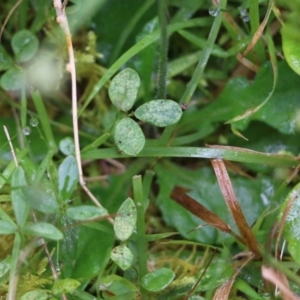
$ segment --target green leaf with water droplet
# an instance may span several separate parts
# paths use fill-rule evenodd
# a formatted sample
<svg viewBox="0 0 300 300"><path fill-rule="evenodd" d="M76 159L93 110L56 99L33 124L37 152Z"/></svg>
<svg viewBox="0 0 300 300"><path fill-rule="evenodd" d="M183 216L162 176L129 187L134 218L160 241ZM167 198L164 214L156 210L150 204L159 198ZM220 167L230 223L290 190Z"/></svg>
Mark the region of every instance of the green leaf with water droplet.
<svg viewBox="0 0 300 300"><path fill-rule="evenodd" d="M34 236L41 237L53 240L59 240L63 239L63 235L61 231L53 225L49 223L41 222L37 222L39 223L27 223L23 229L24 230L22 230L24 234L28 234Z"/></svg>
<svg viewBox="0 0 300 300"><path fill-rule="evenodd" d="M67 216L72 219L74 220L78 220L82 221L83 220L87 220L96 218L108 215L108 213L106 209L102 207L98 207L89 205L80 205L82 206L73 207L69 207L66 212Z"/></svg>
<svg viewBox="0 0 300 300"><path fill-rule="evenodd" d="M133 200L129 197L123 202L123 203L119 209L116 216L114 224L114 230L116 235L119 240L124 241L128 239L130 237L134 230L136 226L137 214L135 205Z"/></svg>
<svg viewBox="0 0 300 300"><path fill-rule="evenodd" d="M161 127L165 127L173 124L179 121L182 114L182 110L179 104L172 100L166 100L160 99L158 100L153 100L146 103L142 105L136 110L134 114L138 119L156 126Z"/></svg>
<svg viewBox="0 0 300 300"><path fill-rule="evenodd" d="M143 133L141 129L137 123L131 119L129 118L123 118L122 120L118 122L115 129L114 136L115 142L120 150L125 153L129 155L136 155L143 149L145 142L145 138Z"/></svg>
<svg viewBox="0 0 300 300"><path fill-rule="evenodd" d="M142 277L141 282L140 282L142 287L149 291L153 292L157 292L161 291L167 287L173 280L175 278L175 274L171 269L165 268L160 268L162 269L158 269L153 272L149 273Z"/></svg>
<svg viewBox="0 0 300 300"><path fill-rule="evenodd" d="M1 77L0 81L1 87L5 90L9 91L10 90L19 90L23 85L25 81L24 75L20 69L16 67L12 67L4 73Z"/></svg>
<svg viewBox="0 0 300 300"><path fill-rule="evenodd" d="M35 55L37 51L39 46L39 42L36 36L32 34L29 30L22 30L18 32L12 37L12 39L11 44L16 57L20 62L25 62L29 60Z"/></svg>
<svg viewBox="0 0 300 300"><path fill-rule="evenodd" d="M125 245L121 245L114 248L111 253L111 259L123 270L127 270L132 265L134 257L132 253L129 248Z"/></svg>
<svg viewBox="0 0 300 300"><path fill-rule="evenodd" d="M300 251L300 183L298 183L290 192L287 196L284 202L281 207L280 212L279 219L284 222L284 230L283 234L285 239L288 243L288 248L291 255L296 262L300 265L300 259L299 255ZM285 219L283 221L282 219L284 215ZM285 215L287 211L287 215Z"/></svg>
<svg viewBox="0 0 300 300"><path fill-rule="evenodd" d="M126 68L116 75L111 82L109 89L109 96L112 102L116 107L125 112L131 109L133 105L136 100L137 95L140 84L140 79L138 74L134 69Z"/></svg>
<svg viewBox="0 0 300 300"><path fill-rule="evenodd" d="M293 70L299 75L300 75L300 42L299 31L297 27L290 24L287 24L283 26L281 31L282 39L283 50L285 58L288 64L291 68Z"/></svg>
<svg viewBox="0 0 300 300"><path fill-rule="evenodd" d="M63 199L64 200L68 200L72 194L78 183L79 177L78 173L78 169L76 159L72 156L71 155L66 157L60 165L58 171L58 180L59 190Z"/></svg>

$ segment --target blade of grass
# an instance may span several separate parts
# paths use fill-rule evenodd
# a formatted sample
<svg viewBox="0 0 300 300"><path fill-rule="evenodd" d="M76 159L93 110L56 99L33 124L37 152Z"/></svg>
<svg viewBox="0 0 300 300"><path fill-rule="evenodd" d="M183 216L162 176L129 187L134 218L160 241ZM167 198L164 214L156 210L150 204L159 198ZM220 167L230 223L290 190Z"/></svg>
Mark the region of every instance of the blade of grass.
<svg viewBox="0 0 300 300"><path fill-rule="evenodd" d="M146 147L135 157L179 157L202 158L210 159L215 158L246 163L253 163L267 165L275 165L278 167L296 167L299 163L299 158L294 156L265 153L250 150L236 147L214 146L210 146L209 148L193 147ZM98 150L89 151L82 154L82 159L92 159L115 158L122 158L131 157L128 155L119 153L116 149L96 149Z"/></svg>
<svg viewBox="0 0 300 300"><path fill-rule="evenodd" d="M85 109L99 91L106 83L119 69L123 65L130 59L139 52L146 47L159 39L159 30L157 30L150 34L141 40L132 47L127 51L107 70L103 76L95 85L93 89L88 97L79 112L78 117L82 114ZM197 18L182 22L176 23L167 26L167 31L169 35L172 33L184 28L200 26L205 26L211 23L211 18Z"/></svg>
<svg viewBox="0 0 300 300"><path fill-rule="evenodd" d="M31 94L34 103L38 114L39 119L45 135L48 145L49 149L55 152L57 152L57 148L53 133L51 127L48 115L41 96L39 92L37 91L32 91Z"/></svg>
<svg viewBox="0 0 300 300"><path fill-rule="evenodd" d="M154 2L154 0L148 0L143 3L141 3L141 5L137 12L132 17L126 26L126 27L122 28L120 35L111 55L110 60L109 60L111 65L117 58L123 46L133 29L141 18Z"/></svg>
<svg viewBox="0 0 300 300"><path fill-rule="evenodd" d="M144 207L143 206L144 212L145 212L148 206L149 202L149 194L151 187L152 182L155 172L151 170L146 170L143 180L143 193L144 197L143 201Z"/></svg>
<svg viewBox="0 0 300 300"><path fill-rule="evenodd" d="M211 162L213 166L220 188L223 196L226 202L228 208L241 234L249 248L255 256L260 256L260 252L257 241L252 232L246 220L239 203L234 192L233 187L224 163L222 159L212 159Z"/></svg>
<svg viewBox="0 0 300 300"><path fill-rule="evenodd" d="M158 74L158 86L157 99L165 99L166 95L167 70L168 62L167 64L168 52L168 46L167 23L167 5L166 0L161 0L159 1L158 2L158 11L160 31L160 41L159 45L160 49L159 55Z"/></svg>
<svg viewBox="0 0 300 300"><path fill-rule="evenodd" d="M182 104L186 104L189 103L194 93L206 66L214 45L221 26L222 20L222 13L219 13L219 15L215 17L215 19L211 28L207 41L200 58L194 73L189 83L188 84L186 89L179 102ZM164 131L160 139L160 145L164 145L168 144L168 143L176 125L172 125L167 127ZM225 10L226 6L227 0L221 0L220 7L221 10Z"/></svg>

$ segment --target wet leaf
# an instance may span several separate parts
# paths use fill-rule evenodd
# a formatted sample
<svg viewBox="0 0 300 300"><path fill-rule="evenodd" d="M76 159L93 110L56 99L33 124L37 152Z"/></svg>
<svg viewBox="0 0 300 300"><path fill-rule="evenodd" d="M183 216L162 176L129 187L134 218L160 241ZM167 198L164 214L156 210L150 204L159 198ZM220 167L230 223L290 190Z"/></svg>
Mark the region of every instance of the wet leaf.
<svg viewBox="0 0 300 300"><path fill-rule="evenodd" d="M116 216L114 226L114 230L116 235L119 240L124 241L128 239L130 237L134 230L136 226L137 214L135 205L133 200L129 197L123 202L123 203L119 209Z"/></svg>
<svg viewBox="0 0 300 300"><path fill-rule="evenodd" d="M129 155L136 155L143 149L145 142L145 138L143 133L141 129L137 123L131 119L129 118L123 118L122 120L118 122L115 129L114 136L115 142L120 150L125 153Z"/></svg>
<svg viewBox="0 0 300 300"><path fill-rule="evenodd" d="M136 99L138 90L140 84L140 80L139 76L135 70L128 68L123 70L112 79L109 89L109 96L113 104L118 108L126 112L131 109Z"/></svg>
<svg viewBox="0 0 300 300"><path fill-rule="evenodd" d="M149 291L154 292L158 292L168 287L175 277L175 273L170 269L166 268L160 268L162 269L158 269L153 272L149 273L142 277L141 282L140 282L142 287Z"/></svg>
<svg viewBox="0 0 300 300"><path fill-rule="evenodd" d="M0 71L3 71L8 69L13 66L13 61L7 53L2 45L0 45Z"/></svg>
<svg viewBox="0 0 300 300"><path fill-rule="evenodd" d="M71 156L66 157L60 165L58 169L58 180L59 190L63 199L64 200L68 200L77 186L79 179L77 163L75 157Z"/></svg>
<svg viewBox="0 0 300 300"><path fill-rule="evenodd" d="M131 267L134 257L132 253L129 248L125 245L121 245L114 248L111 253L111 258L122 270L126 270Z"/></svg>
<svg viewBox="0 0 300 300"><path fill-rule="evenodd" d="M66 155L74 155L75 153L75 148L73 139L69 137L65 137L67 138L62 139L59 144L59 148L62 153Z"/></svg>
<svg viewBox="0 0 300 300"><path fill-rule="evenodd" d="M23 230L24 233L27 234L39 237L41 237L53 240L59 240L63 239L63 235L60 230L59 231L56 227L49 223L41 222L37 222L39 223L30 223L26 224Z"/></svg>
<svg viewBox="0 0 300 300"><path fill-rule="evenodd" d="M146 103L140 106L134 113L137 118L143 121L159 127L165 127L173 124L179 121L182 114L182 110L179 104L172 100L165 100L162 99L158 100L153 100Z"/></svg>
<svg viewBox="0 0 300 300"><path fill-rule="evenodd" d="M39 42L36 36L32 34L29 30L22 30L18 32L13 36L11 41L12 47L17 59L21 62L25 62L31 59L36 53L38 49L39 43Z"/></svg>

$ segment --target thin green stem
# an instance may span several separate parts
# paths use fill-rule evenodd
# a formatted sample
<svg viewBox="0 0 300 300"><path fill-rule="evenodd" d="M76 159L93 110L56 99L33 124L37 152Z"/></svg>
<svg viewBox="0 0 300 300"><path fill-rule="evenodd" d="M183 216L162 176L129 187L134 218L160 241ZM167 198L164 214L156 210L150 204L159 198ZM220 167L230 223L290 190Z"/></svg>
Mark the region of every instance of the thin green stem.
<svg viewBox="0 0 300 300"><path fill-rule="evenodd" d="M158 11L160 30L160 50L159 55L158 78L158 86L157 99L165 99L166 95L167 70L168 48L167 22L167 5L166 0L159 0L158 3Z"/></svg>
<svg viewBox="0 0 300 300"><path fill-rule="evenodd" d="M155 172L151 170L146 170L143 180L143 191L144 197L143 201L144 205L144 212L145 212L148 206L149 200L149 194L151 187L152 182Z"/></svg>
<svg viewBox="0 0 300 300"><path fill-rule="evenodd" d="M139 276L140 280L146 273L147 275L147 243L145 235L145 222L144 213L145 215L144 208L144 198L143 193L142 180L140 175L133 177L133 187L134 201L136 206L137 212L137 232L138 236L137 243L137 247L139 258L138 257L139 272Z"/></svg>
<svg viewBox="0 0 300 300"><path fill-rule="evenodd" d="M265 153L234 147L225 147L211 146L210 148L194 147L145 147L136 157L183 157L196 158L217 159L221 159L246 163L253 163L267 165L275 165L278 167L296 167L299 163L299 158L294 156ZM94 159L117 158L122 158L131 157L128 155L119 153L116 149L96 149L98 150L89 151L82 154L82 159Z"/></svg>
<svg viewBox="0 0 300 300"><path fill-rule="evenodd" d="M208 37L207 42L205 46L201 55L195 71L189 83L188 84L186 89L180 100L180 104L185 104L189 103L198 85L213 49L217 36L219 32L222 21L222 13L221 12L215 19ZM160 139L160 145L165 145L168 143L176 125L172 125L167 127L164 131ZM221 10L225 10L226 6L227 0L222 0L220 6Z"/></svg>

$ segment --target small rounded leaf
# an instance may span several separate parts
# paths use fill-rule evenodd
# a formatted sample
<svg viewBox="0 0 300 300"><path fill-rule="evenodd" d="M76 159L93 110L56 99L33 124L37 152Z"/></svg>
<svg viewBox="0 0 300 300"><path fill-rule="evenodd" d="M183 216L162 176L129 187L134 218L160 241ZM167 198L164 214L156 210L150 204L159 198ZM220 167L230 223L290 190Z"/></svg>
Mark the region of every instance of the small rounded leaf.
<svg viewBox="0 0 300 300"><path fill-rule="evenodd" d="M138 74L134 69L126 68L116 75L111 82L109 89L109 96L112 102L116 107L125 112L131 109L136 99L138 90L140 83L140 79Z"/></svg>
<svg viewBox="0 0 300 300"><path fill-rule="evenodd" d="M75 153L75 147L73 139L71 137L67 137L63 139L59 142L59 148L61 152L65 155L74 155Z"/></svg>
<svg viewBox="0 0 300 300"><path fill-rule="evenodd" d="M38 49L39 43L37 37L27 30L21 30L14 35L11 42L13 50L15 54L17 59L21 62L25 62L31 59L36 53Z"/></svg>
<svg viewBox="0 0 300 300"><path fill-rule="evenodd" d="M40 223L30 223L26 224L23 230L24 233L29 235L41 237L46 238L53 240L59 240L63 239L63 235L61 231L54 226L52 224L43 222L38 222Z"/></svg>
<svg viewBox="0 0 300 300"><path fill-rule="evenodd" d="M131 119L129 118L123 118L122 120L117 123L114 134L114 138L117 145L120 150L125 153L129 155L136 155L143 149L145 142L145 138L143 133L141 129L137 123Z"/></svg>
<svg viewBox="0 0 300 300"><path fill-rule="evenodd" d="M23 85L25 81L25 77L22 71L16 67L13 67L8 70L1 76L0 83L2 88L7 91L11 90L16 91L14 90L19 90Z"/></svg>
<svg viewBox="0 0 300 300"><path fill-rule="evenodd" d="M132 265L134 257L132 253L129 248L125 245L121 245L114 248L111 253L111 259L123 270L129 269L128 268Z"/></svg>
<svg viewBox="0 0 300 300"><path fill-rule="evenodd" d="M119 209L116 216L114 224L114 230L117 237L119 240L123 241L127 240L130 237L134 230L136 225L137 215L136 208L133 200L129 197L123 202L123 203Z"/></svg>
<svg viewBox="0 0 300 300"><path fill-rule="evenodd" d="M157 292L161 291L167 287L173 280L175 278L175 274L171 269L165 268L160 268L162 269L158 269L153 272L149 273L142 277L141 282L141 286L147 290L153 292Z"/></svg>
<svg viewBox="0 0 300 300"><path fill-rule="evenodd" d="M289 66L299 75L300 75L300 39L298 29L296 26L288 25L284 25L281 30L282 40L283 50L285 58Z"/></svg>
<svg viewBox="0 0 300 300"><path fill-rule="evenodd" d="M156 126L161 127L165 127L173 124L179 121L181 117L182 113L182 109L179 104L172 100L166 100L160 99L158 100L153 100L146 103L137 108L134 114L138 119Z"/></svg>
<svg viewBox="0 0 300 300"><path fill-rule="evenodd" d="M67 216L72 219L74 220L78 220L82 221L83 220L87 220L108 215L108 213L106 209L102 207L91 206L87 205L80 205L82 206L72 207L68 208L66 212Z"/></svg>
<svg viewBox="0 0 300 300"><path fill-rule="evenodd" d="M52 293L56 295L57 294L69 293L74 291L80 284L80 282L76 280L69 278L65 278L67 279L63 279L55 281L52 288Z"/></svg>

